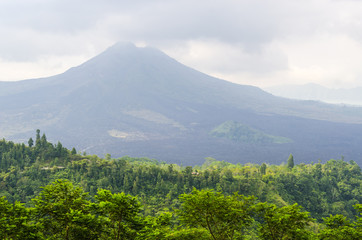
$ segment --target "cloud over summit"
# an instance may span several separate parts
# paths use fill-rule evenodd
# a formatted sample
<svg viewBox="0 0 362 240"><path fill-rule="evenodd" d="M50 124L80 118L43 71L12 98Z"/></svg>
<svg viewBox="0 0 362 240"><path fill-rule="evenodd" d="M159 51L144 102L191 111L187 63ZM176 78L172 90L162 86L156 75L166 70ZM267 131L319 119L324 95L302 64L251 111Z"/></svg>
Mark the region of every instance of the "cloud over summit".
<svg viewBox="0 0 362 240"><path fill-rule="evenodd" d="M10 80L34 77L61 72L99 53L117 41L128 41L159 48L179 61L210 74L236 82L263 86L284 83L295 83L314 82L325 85L336 86L362 86L362 73L357 63L362 61L362 14L362 5L361 1L343 0L311 0L301 1L274 0L208 1L204 0L194 1L169 1L164 0L148 1L143 0L135 1L95 1L15 0L3 0L0 4L0 80ZM14 70L21 67L25 70L20 72Z"/></svg>

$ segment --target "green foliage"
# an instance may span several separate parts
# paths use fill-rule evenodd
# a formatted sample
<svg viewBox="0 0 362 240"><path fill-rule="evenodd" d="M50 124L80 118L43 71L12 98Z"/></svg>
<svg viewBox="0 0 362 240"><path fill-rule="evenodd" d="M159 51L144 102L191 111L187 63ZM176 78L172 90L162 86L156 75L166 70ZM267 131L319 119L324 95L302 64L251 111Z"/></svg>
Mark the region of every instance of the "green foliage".
<svg viewBox="0 0 362 240"><path fill-rule="evenodd" d="M40 239L40 234L38 234L37 226L31 222L31 209L25 208L22 203L17 202L10 204L4 197L0 197L0 239Z"/></svg>
<svg viewBox="0 0 362 240"><path fill-rule="evenodd" d="M211 240L211 238L207 230L203 228L184 228L176 230L175 230L166 235L165 239L170 240L196 240L194 239L203 240Z"/></svg>
<svg viewBox="0 0 362 240"><path fill-rule="evenodd" d="M292 169L294 166L294 158L292 154L290 154L288 158L287 163L288 168Z"/></svg>
<svg viewBox="0 0 362 240"><path fill-rule="evenodd" d="M140 211L141 206L136 197L133 197L124 193L120 193L112 194L110 190L99 189L95 198L99 212L108 217L110 221L109 222L110 233L109 234L110 238L118 240L121 239L134 239L137 231L140 227L140 222L137 218Z"/></svg>
<svg viewBox="0 0 362 240"><path fill-rule="evenodd" d="M10 141L0 140L0 196L6 196L1 203L4 216L23 216L19 217L3 217L0 224L4 224L8 238L25 239L19 236L27 235L29 239L38 237L58 239L68 235L68 239L78 239L87 234L87 239L116 239L118 235L130 239L212 239L209 229L196 224L192 225L183 220L180 226L180 214L171 211L185 205L185 200L199 194L203 197L206 192L216 201L224 202L224 206L215 209L222 213L230 210L230 214L216 218L220 223L222 219L229 221L233 213L229 203L236 202L234 193L256 196L260 202L268 202L272 216L284 215L284 219L288 219L288 207L297 203L317 221L311 225L320 238L329 239L342 232L353 234L361 232L361 215L355 220L355 214L361 214L362 192L362 177L361 168L354 161L330 160L325 163L297 164L292 167L263 164L233 164L208 157L202 166L186 167L160 162L153 159L124 157L113 160L109 154L105 159L84 154L80 155L63 147L61 143L51 144L38 131L34 145L30 147L23 144L14 143ZM242 229L246 239L256 239L259 234L258 225L266 222L261 215L248 223L234 231L233 239L239 238ZM110 206L132 206L133 213L119 221L115 218L117 211ZM343 217L346 224L336 227L330 224ZM116 232L117 223L121 223L121 231ZM200 198L199 204L202 199L206 205L208 198ZM224 233L231 235L232 227ZM307 231L311 226L307 225L303 229ZM29 208L32 204L36 204L35 209ZM18 231L11 232L15 225ZM73 187L72 182L80 187ZM104 199L96 199L102 195ZM10 223L13 218L16 223ZM215 191L202 189L215 189Z"/></svg>
<svg viewBox="0 0 362 240"><path fill-rule="evenodd" d="M335 215L324 218L324 223L326 227L319 232L319 239L326 240L357 240L362 239L362 227L361 223L362 207L360 203L354 206L358 212L357 218L355 222L351 222L344 216L339 214Z"/></svg>
<svg viewBox="0 0 362 240"><path fill-rule="evenodd" d="M250 127L241 123L233 121L228 121L223 123L214 129L210 132L211 136L229 139L236 142L255 143L273 143L280 144L292 142L292 140L288 138L279 136L274 136L269 134L263 133L265 132Z"/></svg>
<svg viewBox="0 0 362 240"><path fill-rule="evenodd" d="M31 148L34 144L34 142L32 138L31 137L28 141L28 146Z"/></svg>
<svg viewBox="0 0 362 240"><path fill-rule="evenodd" d="M321 231L319 235L319 238L325 240L329 239L342 240L358 240L362 238L362 232L354 228L353 224L350 223L344 216L340 215L333 215L335 216L331 216L324 219L326 227L326 228Z"/></svg>
<svg viewBox="0 0 362 240"><path fill-rule="evenodd" d="M144 218L144 224L142 229L138 232L139 234L139 239L145 240L164 239L169 239L168 235L172 235L171 239L176 239L174 233L175 231L171 230L172 213L170 212L165 212L158 215L160 216L154 217L148 216Z"/></svg>
<svg viewBox="0 0 362 240"><path fill-rule="evenodd" d="M189 194L183 194L179 197L182 203L180 209L178 212L182 224L188 227L201 227L207 230L212 239L239 239L243 234L246 227L250 226L253 221L252 214L252 210L251 206L255 203L255 197L245 197L236 193L230 196L226 196L218 192L214 192L210 190L202 190L200 191L195 189Z"/></svg>
<svg viewBox="0 0 362 240"><path fill-rule="evenodd" d="M73 147L71 151L71 155L75 155L77 153L75 148Z"/></svg>
<svg viewBox="0 0 362 240"><path fill-rule="evenodd" d="M362 178L361 169L354 161L331 160L324 164L319 163L294 165L292 169L281 166L262 164L234 164L209 158L199 167L183 167L173 164L166 164L153 159L124 157L116 159L102 159L96 156L80 155L65 148L59 142L54 145L48 142L41 143L40 131L38 146L29 147L0 139L0 196L6 196L9 202L21 201L28 204L40 191L40 187L48 184L57 179L67 179L80 185L93 196L97 193L98 188L140 196L140 201L144 206L142 212L155 216L157 212L179 206L178 195L191 192L194 187L198 189L214 189L229 194L237 192L247 195L254 195L262 201L266 201L281 206L298 203L304 207L317 221L322 222L322 218L337 214L342 214L352 219L356 212L352 206L362 202Z"/></svg>
<svg viewBox="0 0 362 240"><path fill-rule="evenodd" d="M227 195L211 190L194 190L190 193L180 195L181 206L173 212L166 211L155 216L147 216L141 213L141 207L137 197L122 193L113 193L108 190L100 189L95 197L95 203L88 200L88 194L78 187L74 187L71 182L64 180L58 180L43 188L42 192L34 199L35 208L24 207L21 203L10 204L4 197L0 198L0 238L5 239L99 239L103 240L118 239L150 240L159 239L171 240L198 239L204 240L229 239L347 239L361 239L361 203L354 206L359 212L356 221L352 222L341 215L327 217L319 228L312 230L311 224L313 220L307 212L301 211L301 207L296 204L282 207L264 202L257 202L255 197L251 196L247 197L237 194Z"/></svg>
<svg viewBox="0 0 362 240"><path fill-rule="evenodd" d="M260 167L260 171L262 175L265 175L266 173L266 169L267 167L265 163L263 163Z"/></svg>
<svg viewBox="0 0 362 240"><path fill-rule="evenodd" d="M301 207L296 204L279 208L273 204L263 203L259 203L257 207L258 211L261 213L262 218L262 222L260 225L260 239L271 240L286 239L284 240L313 239L313 233L307 229L309 222L313 221L308 212L302 212Z"/></svg>
<svg viewBox="0 0 362 240"><path fill-rule="evenodd" d="M88 193L86 193L79 187L73 187L72 183L66 180L58 180L43 188L45 189L33 200L35 205L36 220L42 225L44 236L50 239L98 239L101 233L102 225L102 220L91 212L92 203L87 199Z"/></svg>

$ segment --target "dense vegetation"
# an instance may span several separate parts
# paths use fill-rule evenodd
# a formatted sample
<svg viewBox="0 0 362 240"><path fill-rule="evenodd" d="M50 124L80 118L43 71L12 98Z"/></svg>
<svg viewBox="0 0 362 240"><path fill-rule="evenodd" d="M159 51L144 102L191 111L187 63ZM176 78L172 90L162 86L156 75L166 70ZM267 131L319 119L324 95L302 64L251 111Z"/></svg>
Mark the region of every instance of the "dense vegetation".
<svg viewBox="0 0 362 240"><path fill-rule="evenodd" d="M58 180L45 187L32 201L33 207L26 207L18 202L11 204L4 197L0 197L0 238L5 239L145 239L219 239L344 239L362 239L362 203L354 206L359 213L355 221L349 221L342 215L337 215L324 218L324 224L315 224L308 212L304 212L297 204L281 207L269 203L257 202L256 198L252 196L247 197L235 193L229 196L210 190L194 190L190 193L180 195L181 206L177 210L160 212L154 218L141 213L141 205L136 197L123 193L113 193L109 190L99 189L92 202L85 191L79 187L74 187L72 183L67 180Z"/></svg>
<svg viewBox="0 0 362 240"><path fill-rule="evenodd" d="M275 136L268 134L264 133L264 132L257 129L252 128L242 123L234 121L228 121L223 123L211 131L210 135L215 137L226 138L236 142L242 142L255 144L268 143L274 143L278 144L289 143L293 141L288 138L279 136Z"/></svg>
<svg viewBox="0 0 362 240"><path fill-rule="evenodd" d="M287 165L250 164L236 165L208 158L202 166L184 167L173 164L161 163L155 160L125 157L113 160L109 154L104 159L94 156L77 154L75 149L69 150L63 147L61 143L53 144L48 142L45 135L38 131L35 140L29 139L27 146L4 140L0 140L0 193L1 229L8 229L1 238L25 239L20 235L48 238L52 235L56 239L83 239L81 235L87 233L87 238L120 239L239 239L243 236L253 239L283 239L277 234L286 234L284 239L361 239L361 219L354 216L360 216L362 199L362 176L361 169L354 161L346 162L342 159L329 161L324 164L320 163L294 165L293 155L288 160ZM340 238L330 238L342 232L346 235ZM20 226L24 227L23 232L16 230ZM126 214L121 222L119 214ZM60 215L56 218L53 211Z"/></svg>

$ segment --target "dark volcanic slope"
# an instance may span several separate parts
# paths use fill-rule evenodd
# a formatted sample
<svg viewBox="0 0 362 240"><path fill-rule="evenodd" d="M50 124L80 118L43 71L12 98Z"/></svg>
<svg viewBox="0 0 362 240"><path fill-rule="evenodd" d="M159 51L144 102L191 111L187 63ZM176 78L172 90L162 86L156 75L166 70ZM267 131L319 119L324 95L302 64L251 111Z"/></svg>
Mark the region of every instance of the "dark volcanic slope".
<svg viewBox="0 0 362 240"><path fill-rule="evenodd" d="M9 83L0 82L0 136L18 141L26 141L38 128L46 133L49 139L55 141L59 140L69 147L76 146L78 150L99 154L110 153L114 156L128 155L152 157L167 161L188 164L200 164L208 156L233 162L282 162L292 152L297 160L308 161L344 156L360 162L358 147L362 134L362 110L358 108L346 108L310 101L294 101L275 97L255 87L235 84L211 77L180 64L163 53L153 48L138 48L131 44L120 43L78 67L73 68L62 74L48 78ZM209 132L222 123L230 120L237 121L271 135L286 137L292 139L293 143L281 144L268 144L236 142L226 139L210 137Z"/></svg>

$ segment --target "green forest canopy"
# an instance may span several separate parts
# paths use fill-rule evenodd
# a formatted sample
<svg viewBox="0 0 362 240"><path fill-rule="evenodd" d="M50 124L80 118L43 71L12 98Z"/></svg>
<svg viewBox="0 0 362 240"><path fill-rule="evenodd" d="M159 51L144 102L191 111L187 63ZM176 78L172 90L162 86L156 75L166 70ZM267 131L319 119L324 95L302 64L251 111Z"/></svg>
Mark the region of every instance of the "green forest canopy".
<svg viewBox="0 0 362 240"><path fill-rule="evenodd" d="M259 227L268 220L273 221L291 213L302 218L301 223L296 223L294 229L303 229L306 235L327 240L328 234L336 235L340 227L346 228L345 232L360 232L360 217L356 220L355 216L359 216L362 193L362 178L361 169L354 161L332 160L325 163L299 164L291 166L261 164L233 164L208 158L202 166L189 166L183 167L173 164L168 164L145 158L124 157L113 160L109 154L103 159L96 156L78 155L75 149L69 150L63 147L61 143L53 144L48 142L45 135L38 131L35 140L30 139L27 145L4 140L0 140L0 196L4 196L1 201L4 206L1 211L7 211L18 216L27 216L25 222L21 224L35 231L33 236L47 236L46 229L56 229L56 226L47 226L48 219L34 218L33 211L41 206L42 197L55 197L52 191L44 195L45 190L62 184L71 192L76 190L81 204L86 204L88 209L81 212L75 209L70 215L79 220L95 224L92 228L96 231L99 221L107 221L107 229L98 229L94 236L101 238L97 234L103 231L111 231L118 236L111 226L115 226L115 214L110 212L115 207L106 202L112 199L125 198L134 203L134 211L129 217L136 220L125 227L135 239L142 234L156 234L149 229L158 229L157 224L161 224L166 229L158 231L165 238L172 239L170 233L179 231L179 237L189 234L198 234L206 239L217 239L238 239L239 234L252 238L271 239L269 229ZM223 231L227 236L218 235L212 228L194 223L185 215L180 214L179 209L183 209L182 213L187 213L185 204L195 196L201 199L205 193L226 205L225 201L235 207L248 200L244 215L231 217L243 223L243 232L236 232L231 228ZM221 227L228 219L221 219L230 210L226 209L218 218ZM92 204L101 205L108 210L103 209L102 214L91 207ZM80 226L76 226L74 232L85 230ZM225 224L237 227L237 223ZM103 215L104 219L94 218ZM50 213L42 213L44 217ZM192 208L189 213L193 215ZM131 234L133 230L138 233ZM62 191L58 191L61 197ZM322 238L322 232L326 237Z"/></svg>
<svg viewBox="0 0 362 240"><path fill-rule="evenodd" d="M56 180L45 187L31 202L32 207L26 207L17 201L13 204L9 203L5 197L0 197L0 211L1 215L0 228L0 238L5 239L129 239L210 239L216 240L227 239L341 239L362 239L362 204L357 204L353 207L359 212L354 220L350 221L344 216L340 214L324 218L324 223L316 224L314 219L297 204L279 207L274 204L259 201L253 196L246 196L237 194L227 195L211 190L199 190L193 189L191 193L184 193L179 196L180 204L178 208L168 211L160 211L154 216L146 216L141 210L142 206L137 197L122 193L113 193L109 190L99 189L93 199L80 187L76 187L68 180Z"/></svg>

